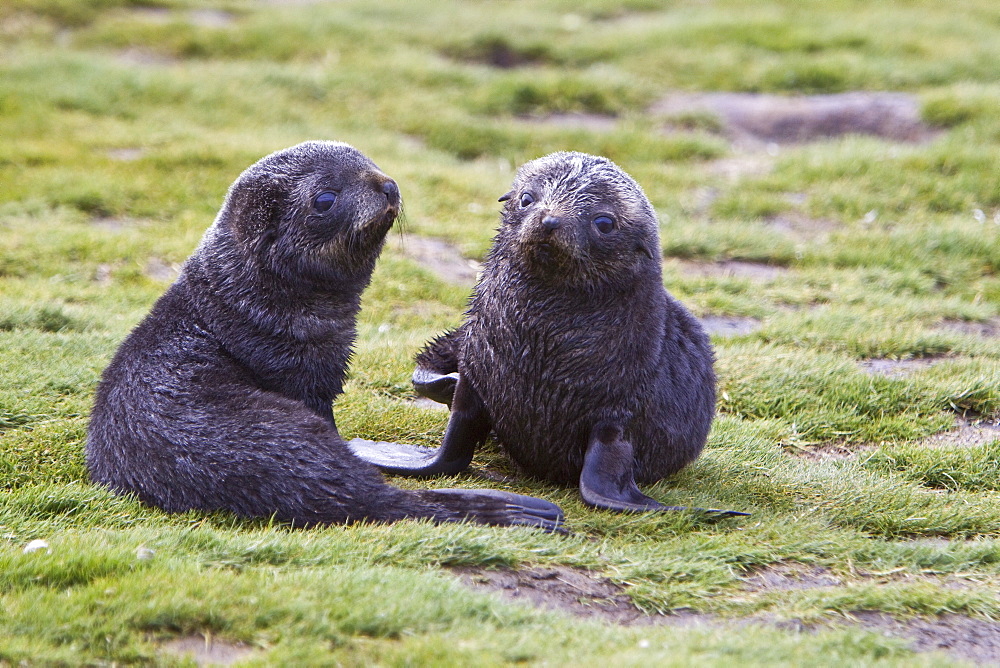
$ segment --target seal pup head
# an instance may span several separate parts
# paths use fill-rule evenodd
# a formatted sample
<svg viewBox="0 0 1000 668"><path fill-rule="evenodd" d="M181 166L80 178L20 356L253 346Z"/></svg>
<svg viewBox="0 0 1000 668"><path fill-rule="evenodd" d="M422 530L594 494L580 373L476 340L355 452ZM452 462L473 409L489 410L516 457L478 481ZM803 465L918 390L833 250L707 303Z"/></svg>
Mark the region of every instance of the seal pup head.
<svg viewBox="0 0 1000 668"><path fill-rule="evenodd" d="M274 275L284 281L339 283L361 277L366 284L388 232L400 211L401 199L397 185L360 151L345 143L324 141L310 141L270 154L245 170L229 189L223 207L201 244L213 261L228 261L229 268Z"/></svg>
<svg viewBox="0 0 1000 668"><path fill-rule="evenodd" d="M649 267L659 255L658 224L654 210L639 185L626 173L607 158L576 152L557 152L526 163L518 170L511 190L499 199L505 203L502 213L503 222L494 249L517 248L507 258L528 272L571 283L583 281L589 284L612 280L630 268Z"/></svg>

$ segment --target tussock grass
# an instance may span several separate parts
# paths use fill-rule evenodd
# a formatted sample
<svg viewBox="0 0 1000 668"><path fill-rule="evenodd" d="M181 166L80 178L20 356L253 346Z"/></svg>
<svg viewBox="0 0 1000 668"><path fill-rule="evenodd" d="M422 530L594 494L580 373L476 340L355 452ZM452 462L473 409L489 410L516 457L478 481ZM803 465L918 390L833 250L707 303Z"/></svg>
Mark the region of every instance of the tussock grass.
<svg viewBox="0 0 1000 668"><path fill-rule="evenodd" d="M838 0L769 3L533 0L517 3L361 2L269 4L236 0L13 0L0 6L0 601L0 664L173 663L160 646L169 639L208 636L252 647L248 660L266 664L494 665L515 662L566 665L941 665L943 655L919 655L880 633L822 627L864 609L906 617L950 612L995 618L1000 570L999 444L929 446L923 438L952 428L958 415L990 421L1000 414L1000 143L997 10L990 2L877 4ZM720 411L704 455L686 471L647 490L668 504L749 510L751 518L715 519L700 514L616 515L587 509L574 491L520 478L494 443L487 444L468 473L439 480L392 480L404 487L491 487L544 496L566 509L569 535L414 522L301 530L273 522L194 513L170 516L88 484L83 455L87 416L101 370L197 242L239 172L266 153L311 138L333 138L356 144L400 183L406 207L399 234L391 235L363 304L349 382L335 409L344 435L437 444L448 414L414 404L409 382L413 355L428 338L460 322L469 287L449 284L405 255L411 234L442 238L469 258L483 258L497 223L497 202L520 163L553 150L578 150L610 156L638 179L659 211L664 255L701 264L668 263L664 282L699 314L755 318L757 330L717 341ZM770 147L731 143L722 118L695 113L665 118L648 111L655 99L674 90L827 93L859 89L910 91L931 131L921 144L855 136ZM469 591L447 571L451 568L573 567L611 579L645 612L697 611L707 624L611 627ZM778 565L818 567L841 584L793 589L747 589L744 579ZM859 361L926 359L891 376L868 372ZM781 267L765 277L711 266L727 259ZM798 619L822 625L817 633L794 634L773 622ZM25 553L36 538L49 547Z"/></svg>

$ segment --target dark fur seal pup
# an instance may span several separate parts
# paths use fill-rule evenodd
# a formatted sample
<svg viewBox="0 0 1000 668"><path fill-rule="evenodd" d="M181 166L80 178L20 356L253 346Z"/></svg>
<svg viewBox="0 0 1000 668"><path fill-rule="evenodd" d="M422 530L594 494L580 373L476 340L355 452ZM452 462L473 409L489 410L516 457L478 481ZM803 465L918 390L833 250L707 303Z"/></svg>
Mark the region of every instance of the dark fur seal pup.
<svg viewBox="0 0 1000 668"><path fill-rule="evenodd" d="M330 402L342 391L362 291L369 282L377 256L401 205L398 186L358 150L338 142L309 142L269 155L245 171L230 189L222 209L178 278L121 346L99 384L89 427L87 462L92 479L168 511L224 509L246 517L272 516L301 525L367 520L389 522L405 518L429 518L436 521L468 520L497 525L524 524L554 529L562 518L557 506L535 498L486 490L407 491L387 485L377 469L354 456L337 431Z"/></svg>
<svg viewBox="0 0 1000 668"><path fill-rule="evenodd" d="M365 447L355 451L388 471L421 475L453 472L465 467L492 427L501 445L524 471L533 476L563 484L579 484L583 499L592 506L616 510L672 510L640 492L635 482L654 482L683 468L701 453L716 409L712 346L698 321L662 287L657 221L652 207L638 184L607 158L563 151L538 159L520 167L511 191L499 199L505 203L501 224L462 327L433 341L419 356L413 383L421 394L453 405L442 447L432 453L402 446Z"/></svg>

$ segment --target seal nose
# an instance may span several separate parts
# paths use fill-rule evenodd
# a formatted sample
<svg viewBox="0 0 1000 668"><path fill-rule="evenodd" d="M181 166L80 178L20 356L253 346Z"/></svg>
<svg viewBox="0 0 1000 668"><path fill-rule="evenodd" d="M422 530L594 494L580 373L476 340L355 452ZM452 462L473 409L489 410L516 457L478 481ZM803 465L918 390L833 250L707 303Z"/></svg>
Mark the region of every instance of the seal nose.
<svg viewBox="0 0 1000 668"><path fill-rule="evenodd" d="M381 190L386 196L389 203L396 206L400 200L400 193L397 185L394 180L388 179L381 186Z"/></svg>
<svg viewBox="0 0 1000 668"><path fill-rule="evenodd" d="M548 231L552 231L560 227L562 221L558 218L550 215L546 215L542 220L542 224Z"/></svg>

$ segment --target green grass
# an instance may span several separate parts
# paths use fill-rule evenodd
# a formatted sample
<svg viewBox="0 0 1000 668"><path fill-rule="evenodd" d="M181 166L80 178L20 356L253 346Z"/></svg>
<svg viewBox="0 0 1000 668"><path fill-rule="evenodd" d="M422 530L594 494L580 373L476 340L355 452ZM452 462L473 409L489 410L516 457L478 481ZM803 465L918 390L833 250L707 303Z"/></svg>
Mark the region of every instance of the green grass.
<svg viewBox="0 0 1000 668"><path fill-rule="evenodd" d="M1000 12L987 0L906 3L816 2L533 0L516 3L449 3L432 0L274 4L236 0L11 0L0 11L0 665L179 663L159 648L170 638L206 635L251 646L259 664L492 665L514 663L569 665L940 665L944 655L916 655L898 638L828 624L865 609L906 617L950 612L996 619L1000 568L1000 443L928 446L920 439L953 428L956 415L993 420L1000 414L1000 338L976 334L971 324L995 329L1000 309L1000 84ZM197 514L170 516L87 483L82 448L95 384L118 344L169 284L160 269L182 263L213 218L228 186L245 167L269 152L314 137L356 144L400 183L406 204L400 234L392 233L364 302L350 380L335 409L344 434L437 445L448 415L412 404L411 359L425 340L460 321L468 293L406 257L410 234L446 239L469 257L483 257L497 222L497 202L520 163L556 149L607 154L638 179L660 213L663 254L690 261L748 260L782 268L766 277L687 272L669 263L664 282L698 314L756 318L761 326L749 335L716 341L721 409L704 455L687 470L648 489L666 503L746 509L751 518L710 521L695 515L614 515L585 508L574 491L519 478L494 445L477 454L473 472L439 481L392 480L403 487L500 487L551 499L566 510L570 535L410 522L297 530L270 521ZM916 145L849 136L753 154L761 163L730 179L718 165L747 158L727 141L720 119L700 112L656 117L649 105L669 90L826 93L857 89L909 91L934 135ZM455 568L582 567L623 585L636 606L650 613L691 610L711 616L711 625L614 627L466 590L447 569ZM791 590L747 590L746 576L777 565L820 567L839 578L839 586ZM894 378L866 373L857 362L871 358L934 360ZM797 619L819 624L817 633L799 634L773 622ZM33 538L48 541L47 551L22 552ZM857 452L845 459L813 456L833 450ZM475 473L484 469L510 476L505 483Z"/></svg>

